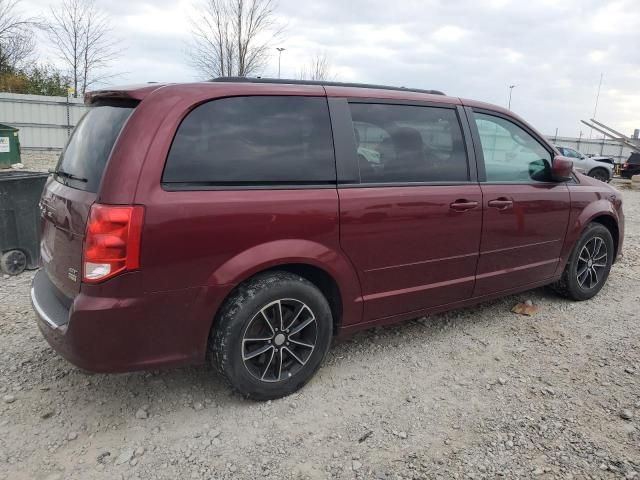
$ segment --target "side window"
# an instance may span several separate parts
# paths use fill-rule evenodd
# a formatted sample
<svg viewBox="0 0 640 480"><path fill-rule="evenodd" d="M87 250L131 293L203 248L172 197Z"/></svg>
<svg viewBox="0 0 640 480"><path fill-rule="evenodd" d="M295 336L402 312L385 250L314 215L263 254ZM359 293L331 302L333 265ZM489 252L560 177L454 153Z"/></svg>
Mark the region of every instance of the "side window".
<svg viewBox="0 0 640 480"><path fill-rule="evenodd" d="M500 117L485 114L475 113L475 121L478 128L482 146L487 182L512 182L516 183L542 181L549 181L551 169L551 154L535 139L523 129L515 124Z"/></svg>
<svg viewBox="0 0 640 480"><path fill-rule="evenodd" d="M211 101L195 108L183 121L177 131L167 159L162 181L166 183L184 183L206 185L221 185L323 184L336 183L335 163L328 108L326 98L283 96L252 96L227 98Z"/></svg>
<svg viewBox="0 0 640 480"><path fill-rule="evenodd" d="M559 151L565 156L569 158L573 158L577 159L581 158L577 151L574 150L569 148L563 147L559 147Z"/></svg>
<svg viewBox="0 0 640 480"><path fill-rule="evenodd" d="M352 103L350 107L354 127L361 183L454 182L467 181L469 177L467 158L460 126L456 111L448 108L380 104L368 104Z"/></svg>

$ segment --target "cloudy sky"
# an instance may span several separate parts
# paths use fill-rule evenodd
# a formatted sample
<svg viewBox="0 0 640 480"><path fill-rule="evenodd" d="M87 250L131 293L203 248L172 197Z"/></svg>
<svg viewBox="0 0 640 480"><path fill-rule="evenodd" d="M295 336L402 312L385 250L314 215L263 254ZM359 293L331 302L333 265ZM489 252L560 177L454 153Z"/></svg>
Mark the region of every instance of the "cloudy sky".
<svg viewBox="0 0 640 480"><path fill-rule="evenodd" d="M560 136L575 136L588 130L578 120L592 117L601 72L604 77L596 118L628 134L640 126L640 11L637 0L344 0L278 0L278 18L287 27L262 76L277 76L277 47L286 47L282 55L282 77L294 77L314 54L326 53L331 60L333 73L337 80L440 89L453 96L472 98L506 106L509 85L514 84L512 109L548 135L558 129ZM199 78L190 66L185 55L190 35L189 19L195 15L192 0L95 0L112 17L115 36L121 40L124 50L122 57L113 66L114 71L124 72L115 83L192 81ZM22 0L21 10L37 15L46 15L51 2L44 0ZM44 59L51 55L42 42L41 53Z"/></svg>

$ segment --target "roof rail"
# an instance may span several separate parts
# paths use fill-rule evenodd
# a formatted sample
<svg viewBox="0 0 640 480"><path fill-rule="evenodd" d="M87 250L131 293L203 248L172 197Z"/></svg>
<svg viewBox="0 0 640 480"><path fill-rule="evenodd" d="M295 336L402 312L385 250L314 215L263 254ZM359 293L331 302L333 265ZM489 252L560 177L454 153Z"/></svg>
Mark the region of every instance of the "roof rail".
<svg viewBox="0 0 640 480"><path fill-rule="evenodd" d="M284 84L310 85L329 86L343 87L364 88L414 92L435 95L445 95L442 91L436 90L430 90L409 88L370 84L334 82L333 81L313 80L276 79L272 78L247 77L229 76L231 77L219 77L209 80L212 82L225 82L248 83Z"/></svg>

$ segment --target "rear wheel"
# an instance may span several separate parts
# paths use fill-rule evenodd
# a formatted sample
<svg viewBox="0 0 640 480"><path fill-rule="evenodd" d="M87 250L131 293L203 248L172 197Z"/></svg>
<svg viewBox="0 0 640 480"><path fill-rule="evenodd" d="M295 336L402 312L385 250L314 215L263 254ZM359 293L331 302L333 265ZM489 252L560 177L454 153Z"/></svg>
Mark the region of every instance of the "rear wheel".
<svg viewBox="0 0 640 480"><path fill-rule="evenodd" d="M574 300L586 300L591 298L599 292L606 282L613 262L614 250L614 245L612 236L608 229L599 223L591 223L585 230L580 239L576 244L563 273L561 280L552 286L559 293Z"/></svg>
<svg viewBox="0 0 640 480"><path fill-rule="evenodd" d="M606 183L610 180L609 174L606 169L602 168L596 168L589 172L589 176L596 179Z"/></svg>
<svg viewBox="0 0 640 480"><path fill-rule="evenodd" d="M247 397L259 400L275 399L291 394L306 384L319 368L328 350L332 334L332 315L328 302L318 288L306 279L288 272L269 272L257 276L240 286L226 301L218 315L210 337L209 346L213 364L226 378L235 389Z"/></svg>
<svg viewBox="0 0 640 480"><path fill-rule="evenodd" d="M21 273L26 269L27 263L27 259L25 254L20 250L11 250L4 253L0 258L0 268L3 273L10 275L17 275Z"/></svg>

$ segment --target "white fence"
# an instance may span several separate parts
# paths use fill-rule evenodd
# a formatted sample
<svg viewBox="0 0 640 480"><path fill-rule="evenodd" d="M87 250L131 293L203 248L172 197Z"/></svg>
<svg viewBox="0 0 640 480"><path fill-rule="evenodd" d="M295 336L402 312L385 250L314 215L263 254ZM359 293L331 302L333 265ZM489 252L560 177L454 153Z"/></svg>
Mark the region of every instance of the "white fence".
<svg viewBox="0 0 640 480"><path fill-rule="evenodd" d="M596 139L564 137L547 136L547 139L556 145L572 148L586 154L601 155L613 158L616 163L624 163L625 160L628 159L633 149L611 140L603 139Z"/></svg>
<svg viewBox="0 0 640 480"><path fill-rule="evenodd" d="M28 95L0 93L0 124L7 124L20 129L19 135L22 149L45 150L59 150L63 148L70 133L87 109L81 99L61 97ZM622 162L628 158L632 150L618 143L609 140L580 138L547 136L548 140L557 145L570 147L580 151L585 154L606 155L614 158L617 163Z"/></svg>
<svg viewBox="0 0 640 480"><path fill-rule="evenodd" d="M86 111L86 107L81 99L61 97L0 93L0 124L7 124L19 129L19 136L22 149L46 150L58 150L63 148L71 131Z"/></svg>

